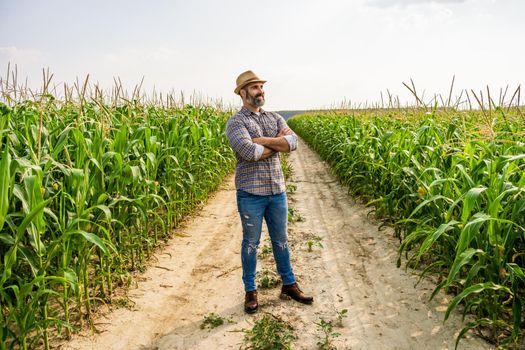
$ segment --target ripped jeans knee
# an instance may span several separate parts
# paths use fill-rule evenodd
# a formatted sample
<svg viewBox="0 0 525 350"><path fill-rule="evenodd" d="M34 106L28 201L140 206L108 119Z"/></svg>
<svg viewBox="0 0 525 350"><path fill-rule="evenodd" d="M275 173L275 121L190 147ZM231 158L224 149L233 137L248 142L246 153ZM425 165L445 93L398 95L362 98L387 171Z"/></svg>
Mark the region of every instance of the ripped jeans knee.
<svg viewBox="0 0 525 350"><path fill-rule="evenodd" d="M252 242L243 240L242 245L242 249L245 254L249 255L253 255L257 253L257 249L259 244L259 242Z"/></svg>
<svg viewBox="0 0 525 350"><path fill-rule="evenodd" d="M288 242L287 240L281 241L279 241L275 240L277 241L272 241L272 248L274 251L276 250L285 251L283 250L288 250Z"/></svg>
<svg viewBox="0 0 525 350"><path fill-rule="evenodd" d="M240 213L243 231L242 249L244 254L251 255L256 254L258 247L260 243L261 231L262 218L258 218L250 214Z"/></svg>

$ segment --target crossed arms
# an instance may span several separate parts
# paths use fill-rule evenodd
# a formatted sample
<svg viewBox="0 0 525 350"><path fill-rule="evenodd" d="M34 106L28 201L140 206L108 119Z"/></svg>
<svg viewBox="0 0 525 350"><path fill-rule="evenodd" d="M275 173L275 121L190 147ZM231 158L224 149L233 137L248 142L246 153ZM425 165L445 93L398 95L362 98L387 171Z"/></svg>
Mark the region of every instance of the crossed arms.
<svg viewBox="0 0 525 350"><path fill-rule="evenodd" d="M266 159L273 154L277 152L283 152L287 153L290 152L290 145L284 136L289 135L293 135L293 131L287 127L282 128L276 137L264 137L252 138L252 142L256 144L260 145L264 147L262 154L259 159L260 160Z"/></svg>
<svg viewBox="0 0 525 350"><path fill-rule="evenodd" d="M239 118L233 117L227 123L226 132L230 145L238 157L246 161L253 162L259 161L267 158L277 152L288 152L293 151L296 147L297 138L293 132L286 124L284 119L277 121L281 131L274 137L262 137L252 138L243 122Z"/></svg>

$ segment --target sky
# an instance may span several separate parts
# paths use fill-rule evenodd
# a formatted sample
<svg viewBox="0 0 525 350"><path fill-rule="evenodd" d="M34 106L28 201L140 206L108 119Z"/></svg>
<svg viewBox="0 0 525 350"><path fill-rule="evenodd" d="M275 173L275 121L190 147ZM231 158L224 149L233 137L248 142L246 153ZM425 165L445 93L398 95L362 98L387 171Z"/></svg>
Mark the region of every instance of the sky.
<svg viewBox="0 0 525 350"><path fill-rule="evenodd" d="M378 102L387 90L404 101L412 102L409 90L402 85L412 79L420 96L427 102L435 94L448 95L451 81L455 74L455 95L462 89L485 90L489 86L493 94L509 85L509 91L525 83L525 20L525 0L272 0L260 1L216 0L173 1L105 0L76 1L70 0L0 0L0 76L5 77L8 64L16 64L19 80L27 79L32 88L41 86L43 67L54 73L52 84L72 83L90 74L90 81L106 89L111 87L115 77L119 77L126 88L131 89L144 78L143 92L183 92L186 97L192 94L234 106L241 106L240 98L233 93L237 76L248 68L265 80L266 110L281 110L331 108L346 102L354 105Z"/></svg>

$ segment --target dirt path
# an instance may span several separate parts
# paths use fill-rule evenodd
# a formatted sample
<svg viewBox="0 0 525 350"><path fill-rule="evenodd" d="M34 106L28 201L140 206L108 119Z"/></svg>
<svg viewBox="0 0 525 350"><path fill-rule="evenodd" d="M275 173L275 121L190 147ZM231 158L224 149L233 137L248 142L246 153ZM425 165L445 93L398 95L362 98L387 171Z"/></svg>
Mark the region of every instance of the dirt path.
<svg viewBox="0 0 525 350"><path fill-rule="evenodd" d="M377 224L367 219L368 209L353 202L316 154L300 141L299 149L290 157L295 173L291 182L297 186L297 192L289 196L290 206L302 220L290 224L289 233L294 270L303 289L315 297L314 305L308 306L278 299L279 287L272 289L259 289L260 311L257 315L244 315L240 259L241 230L235 202L233 178L229 179L207 204L200 215L178 230L179 235L160 253L129 294L133 307L117 309L95 321L100 334L91 335L86 332L76 336L62 349L238 349L243 339L242 329L249 329L262 312L270 312L291 324L299 337L293 344L293 349L315 349L320 333L314 322L335 320L339 310L348 309L348 316L335 331L342 334L333 341L338 349L454 349L455 337L461 321L457 314L443 325L443 316L449 296L440 293L433 302L427 302L434 285L424 281L414 288L417 276L396 267L397 243L388 230L378 231ZM199 327L205 316L212 312L232 321L211 330L203 330ZM477 338L469 337L460 342L460 349L492 349L489 345ZM274 270L273 256L259 258L258 270ZM323 248L314 244L310 252L306 241L315 242L315 237L320 237ZM268 244L267 234L264 230L261 247Z"/></svg>

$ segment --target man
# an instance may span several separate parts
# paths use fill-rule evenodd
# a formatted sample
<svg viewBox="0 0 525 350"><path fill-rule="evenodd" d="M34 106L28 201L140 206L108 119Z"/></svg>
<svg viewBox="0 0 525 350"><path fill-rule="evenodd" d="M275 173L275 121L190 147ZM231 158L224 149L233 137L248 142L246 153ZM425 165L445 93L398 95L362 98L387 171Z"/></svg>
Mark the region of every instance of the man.
<svg viewBox="0 0 525 350"><path fill-rule="evenodd" d="M273 253L278 271L283 283L280 296L283 299L292 299L310 305L313 301L312 297L304 295L298 286L291 266L287 235L287 227L288 211L285 185L279 158L279 152L290 152L297 148L297 137L287 125L283 118L276 113L266 111L261 108L265 103L263 84L267 81L259 79L252 71L246 71L237 78L234 92L242 98L243 108L228 120L226 130L229 141L237 159L235 182L237 193L237 203L243 230L243 238L241 248L241 256L243 272L243 281L246 294L244 308L247 313L255 313L258 307L257 294L255 280L256 274L257 248L260 242L263 217L266 222L271 240Z"/></svg>

